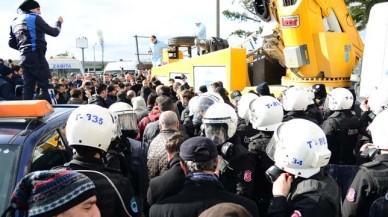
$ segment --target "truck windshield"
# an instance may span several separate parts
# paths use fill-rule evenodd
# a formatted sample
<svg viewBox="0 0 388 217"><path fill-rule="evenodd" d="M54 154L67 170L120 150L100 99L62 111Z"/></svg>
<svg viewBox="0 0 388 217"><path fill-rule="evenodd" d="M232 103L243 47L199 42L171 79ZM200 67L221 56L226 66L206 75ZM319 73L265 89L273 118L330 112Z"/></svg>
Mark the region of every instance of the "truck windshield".
<svg viewBox="0 0 388 217"><path fill-rule="evenodd" d="M65 69L50 69L52 76L56 76L60 78L63 77L69 78L71 73L78 74L82 74L80 69L72 68L69 68Z"/></svg>
<svg viewBox="0 0 388 217"><path fill-rule="evenodd" d="M0 145L0 166L1 164L0 171L1 176L0 181L0 210L3 211L9 204L9 200L12 193L14 189L13 188L13 184L16 177L17 160L20 153L20 148L11 147L2 145Z"/></svg>

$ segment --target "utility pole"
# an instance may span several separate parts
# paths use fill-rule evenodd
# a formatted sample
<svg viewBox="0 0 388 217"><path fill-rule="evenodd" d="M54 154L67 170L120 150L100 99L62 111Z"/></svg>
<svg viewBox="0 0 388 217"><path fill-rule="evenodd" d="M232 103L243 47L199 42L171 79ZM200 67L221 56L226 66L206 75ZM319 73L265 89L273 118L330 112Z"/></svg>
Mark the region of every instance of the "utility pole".
<svg viewBox="0 0 388 217"><path fill-rule="evenodd" d="M137 57L138 63L142 62L140 60L140 55L148 55L148 53L146 54L140 54L139 51L138 38L150 38L150 36L141 36L136 35L132 36L135 37L136 47L136 54L135 54Z"/></svg>
<svg viewBox="0 0 388 217"><path fill-rule="evenodd" d="M216 37L219 38L220 36L220 0L216 0Z"/></svg>

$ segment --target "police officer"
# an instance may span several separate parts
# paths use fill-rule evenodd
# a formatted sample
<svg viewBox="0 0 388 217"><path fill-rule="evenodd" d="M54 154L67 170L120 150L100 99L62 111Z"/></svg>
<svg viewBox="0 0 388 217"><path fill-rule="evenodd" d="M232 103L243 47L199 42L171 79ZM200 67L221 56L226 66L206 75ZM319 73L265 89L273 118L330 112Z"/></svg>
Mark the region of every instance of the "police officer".
<svg viewBox="0 0 388 217"><path fill-rule="evenodd" d="M278 100L271 96L262 96L252 101L248 110L251 126L258 131L257 135L250 138L251 142L249 144L249 152L255 156L256 165L255 170L255 180L254 193L255 197L254 199L257 204L261 216L267 216L267 212L271 198L273 197L271 189L272 189L272 183L265 177L265 171L271 167L274 163L268 156L266 153L266 148L270 140L277 125L281 123L283 118L283 108Z"/></svg>
<svg viewBox="0 0 388 217"><path fill-rule="evenodd" d="M147 150L143 148L141 143L134 139L137 134L137 116L132 107L128 103L120 102L116 102L109 107L109 110L117 115L118 119L118 124L121 131L121 135L111 142L107 155L107 161L105 164L107 167L120 169L123 175L131 179L135 193L138 198L145 198L146 188L145 184L148 179L148 175L146 162L147 154Z"/></svg>
<svg viewBox="0 0 388 217"><path fill-rule="evenodd" d="M250 142L250 138L256 135L260 132L259 131L253 128L250 122L248 112L251 102L258 98L259 98L259 96L255 94L251 93L247 93L243 95L242 95L236 108L239 119L238 120L238 124L237 129L235 134L237 142L237 143L241 144L247 149Z"/></svg>
<svg viewBox="0 0 388 217"><path fill-rule="evenodd" d="M70 162L64 165L69 169L77 170L88 176L92 180L96 187L97 191L97 205L101 212L101 216L138 216L139 212L134 192L132 188L132 184L129 179L123 176L120 170L113 169L105 167L103 160L110 146L112 140L119 136L117 117L114 113L103 107L96 105L89 104L80 106L71 113L68 119L66 129L66 137L70 146L75 149L76 154Z"/></svg>
<svg viewBox="0 0 388 217"><path fill-rule="evenodd" d="M205 136L213 141L217 146L219 157L218 171L220 180L227 191L244 196L251 199L252 197L254 182L254 173L255 163L254 159L242 145L234 141L235 137L233 137L236 131L237 123L237 115L232 106L224 103L216 103L210 106L203 118L203 121Z"/></svg>
<svg viewBox="0 0 388 217"><path fill-rule="evenodd" d="M362 102L360 107L363 112L360 118L360 126L361 124L360 133L360 139L355 150L356 153L359 153L360 148L365 144L372 142L372 139L370 133L367 129L368 126L379 113L388 108L388 86L384 85L380 85L380 86L373 88L368 97Z"/></svg>
<svg viewBox="0 0 388 217"><path fill-rule="evenodd" d="M202 120L208 108L212 105L216 103L223 103L224 101L220 95L216 93L212 92L208 92L198 96L193 102L191 108L191 104L189 105L190 107L189 109L193 111L193 116L192 120L194 127L194 135L197 136L202 136L203 134L203 129L201 129L202 124Z"/></svg>
<svg viewBox="0 0 388 217"><path fill-rule="evenodd" d="M319 125L319 121L314 117L308 114L307 110L308 106L311 102L313 100L310 96L309 92L305 89L300 87L290 87L282 93L281 99L282 101L283 107L286 112L283 121L287 121L291 120L295 118L300 118L304 119L309 120Z"/></svg>
<svg viewBox="0 0 388 217"><path fill-rule="evenodd" d="M361 165L359 170L348 190L346 197L343 203L343 217L358 216L369 216L371 204L380 196L384 196L387 192L388 186L388 139L386 130L388 125L388 111L383 111L377 115L369 127L373 140L373 145L380 150L380 154L375 157L373 161ZM386 212L384 216L386 216Z"/></svg>
<svg viewBox="0 0 388 217"><path fill-rule="evenodd" d="M327 143L325 135L322 129L317 125L308 120L300 119L295 119L282 123L275 129L273 138L267 148L267 154L274 160L275 165L266 171L270 180L275 180L273 184L273 203L269 206L268 216L273 217L287 216L308 217L339 217L341 213L340 210L340 193L339 188L334 179L329 175L321 171L321 167L327 165L329 161L331 153L327 147Z"/></svg>
<svg viewBox="0 0 388 217"><path fill-rule="evenodd" d="M359 130L360 126L358 118L353 115L350 109L352 107L354 100L352 93L348 89L342 88L336 88L329 93L326 100L326 104L331 111L335 112L329 116L327 120L324 121L322 128L325 133L328 142L328 146L332 153L329 164L351 165L356 163L356 159L353 154L353 150L358 140Z"/></svg>

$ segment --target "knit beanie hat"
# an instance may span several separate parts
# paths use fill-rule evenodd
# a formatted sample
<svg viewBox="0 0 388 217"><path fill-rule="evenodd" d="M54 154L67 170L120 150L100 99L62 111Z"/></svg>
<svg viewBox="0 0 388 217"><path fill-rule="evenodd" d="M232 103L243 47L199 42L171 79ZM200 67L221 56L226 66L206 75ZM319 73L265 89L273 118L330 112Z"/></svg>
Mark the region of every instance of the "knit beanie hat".
<svg viewBox="0 0 388 217"><path fill-rule="evenodd" d="M95 186L91 180L86 176L75 171L60 169L62 170L50 170L33 172L25 176L17 185L13 193L11 200L11 205L13 209L17 209L23 211L28 211L28 216L31 217L55 216L75 206L93 196L96 195ZM9 207L5 212L10 211Z"/></svg>
<svg viewBox="0 0 388 217"><path fill-rule="evenodd" d="M267 83L265 82L264 82L260 84L256 87L257 94L258 93L262 96L267 96L271 95L269 87Z"/></svg>
<svg viewBox="0 0 388 217"><path fill-rule="evenodd" d="M39 3L33 0L25 0L19 7L19 9L23 11L24 12L28 12L33 9L37 8L41 8L40 7Z"/></svg>

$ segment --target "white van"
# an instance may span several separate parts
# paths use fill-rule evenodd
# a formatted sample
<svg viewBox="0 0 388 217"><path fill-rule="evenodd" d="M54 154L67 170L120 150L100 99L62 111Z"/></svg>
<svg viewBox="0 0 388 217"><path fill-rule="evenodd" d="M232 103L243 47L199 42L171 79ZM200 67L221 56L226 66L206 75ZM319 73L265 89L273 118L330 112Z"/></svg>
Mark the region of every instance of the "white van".
<svg viewBox="0 0 388 217"><path fill-rule="evenodd" d="M52 74L52 76L64 77L69 78L71 73L78 74L85 74L84 69L81 62L74 58L69 57L65 56L56 56L58 57L53 57L47 60L49 65L50 70Z"/></svg>
<svg viewBox="0 0 388 217"><path fill-rule="evenodd" d="M108 63L104 69L104 74L115 74L117 75L123 73L136 73L137 67L137 61L118 61L116 62L112 62Z"/></svg>
<svg viewBox="0 0 388 217"><path fill-rule="evenodd" d="M379 3L374 5L371 10L366 30L366 34L365 45L362 62L361 76L360 89L360 96L364 97L369 95L370 91L381 83L388 84L388 12L388 2L383 3Z"/></svg>

